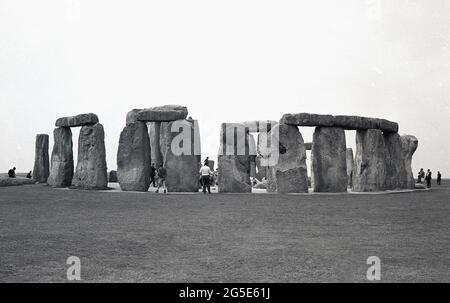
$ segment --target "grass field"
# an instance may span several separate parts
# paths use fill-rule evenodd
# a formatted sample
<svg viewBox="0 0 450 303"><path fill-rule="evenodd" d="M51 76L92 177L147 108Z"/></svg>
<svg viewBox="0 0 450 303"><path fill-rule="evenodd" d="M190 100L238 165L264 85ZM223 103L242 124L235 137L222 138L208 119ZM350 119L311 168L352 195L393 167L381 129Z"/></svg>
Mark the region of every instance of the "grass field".
<svg viewBox="0 0 450 303"><path fill-rule="evenodd" d="M0 188L0 282L66 282L66 261L69 256L78 256L81 260L81 279L86 282L316 282L366 282L367 261L368 256L378 256L381 260L381 282L450 282L450 182L446 180L442 187L420 192L374 195L347 194L335 195L215 194L169 194L106 192L93 192L50 188L42 185L33 185Z"/></svg>

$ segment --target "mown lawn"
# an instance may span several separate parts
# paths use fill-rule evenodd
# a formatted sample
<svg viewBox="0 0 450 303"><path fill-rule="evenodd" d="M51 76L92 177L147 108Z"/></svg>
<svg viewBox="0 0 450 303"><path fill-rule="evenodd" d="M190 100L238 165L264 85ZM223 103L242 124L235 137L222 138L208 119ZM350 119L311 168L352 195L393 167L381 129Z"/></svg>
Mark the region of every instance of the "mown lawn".
<svg viewBox="0 0 450 303"><path fill-rule="evenodd" d="M382 282L450 282L450 182L446 181L444 186L428 191L410 193L375 195L301 195L245 194L226 195L129 193L115 192L95 192L55 189L40 185L0 188L0 282L66 282L66 261L69 256L78 256L81 260L81 279L87 282L326 282L366 282L367 261L368 256L378 256L381 260Z"/></svg>

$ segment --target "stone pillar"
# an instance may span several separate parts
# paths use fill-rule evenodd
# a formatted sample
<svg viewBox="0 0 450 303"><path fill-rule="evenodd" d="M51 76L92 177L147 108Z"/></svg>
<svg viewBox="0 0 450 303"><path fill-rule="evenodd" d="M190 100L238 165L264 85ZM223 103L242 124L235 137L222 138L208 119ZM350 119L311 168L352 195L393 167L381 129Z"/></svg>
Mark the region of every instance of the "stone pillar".
<svg viewBox="0 0 450 303"><path fill-rule="evenodd" d="M68 127L63 127L54 129L54 144L52 153L51 158L51 166L50 175L47 183L53 187L67 187L71 186L74 172L73 150L72 135L71 129Z"/></svg>
<svg viewBox="0 0 450 303"><path fill-rule="evenodd" d="M401 178L402 182L402 186L407 189L415 189L415 182L414 175L412 171L412 158L414 154L418 147L418 139L415 137L410 135L401 136L402 150L402 158L404 161L404 170Z"/></svg>
<svg viewBox="0 0 450 303"><path fill-rule="evenodd" d="M159 167L159 164L163 163L163 159L161 154L160 139L160 134L161 122L151 122L147 123L149 134L150 142L151 158L151 162L155 164L155 167Z"/></svg>
<svg viewBox="0 0 450 303"><path fill-rule="evenodd" d="M316 127L313 137L312 150L312 175L314 176L312 185L314 192L347 192L347 176L346 153L346 145L345 132L342 128L332 127Z"/></svg>
<svg viewBox="0 0 450 303"><path fill-rule="evenodd" d="M270 153L270 147L269 149L270 143L270 131L268 132L264 132L258 133L257 140L257 155L255 159L256 166L257 170L257 179L261 181L264 178L268 179L268 166L264 164L264 159L267 158ZM272 124L275 125L277 124Z"/></svg>
<svg viewBox="0 0 450 303"><path fill-rule="evenodd" d="M146 122L128 123L120 135L119 146L117 156L117 176L120 186L123 191L148 191L150 183L150 143Z"/></svg>
<svg viewBox="0 0 450 303"><path fill-rule="evenodd" d="M274 187L276 187L276 191L282 193L307 193L308 191L307 171L306 160L306 151L303 138L297 127L285 124L279 124L271 129L271 144L273 148L276 148L276 142L278 141L278 152L279 152L277 164L269 169L268 191L273 191ZM278 140L276 137L278 134Z"/></svg>
<svg viewBox="0 0 450 303"><path fill-rule="evenodd" d="M250 179L250 169L252 156L250 154L248 129L243 124L231 123L223 123L221 126L220 141L220 146L218 158L218 168L219 172L218 179L218 189L220 193L250 193L252 190Z"/></svg>
<svg viewBox="0 0 450 303"><path fill-rule="evenodd" d="M39 134L36 136L35 147L35 159L33 173L33 179L40 183L46 183L49 176L49 136L46 134Z"/></svg>
<svg viewBox="0 0 450 303"><path fill-rule="evenodd" d="M160 142L161 152L164 164L167 171L166 185L169 192L198 192L199 188L199 174L201 151L198 124L196 120L177 120L170 122L162 122L160 132Z"/></svg>
<svg viewBox="0 0 450 303"><path fill-rule="evenodd" d="M346 153L347 172L348 187L351 188L352 188L352 181L354 170L354 158L353 149L351 148L347 148Z"/></svg>
<svg viewBox="0 0 450 303"><path fill-rule="evenodd" d="M356 147L355 168L355 172L353 176L353 191L358 192L366 192L381 191L385 190L386 170L386 147L384 138L381 130L371 129L366 130L358 130L356 136Z"/></svg>
<svg viewBox="0 0 450 303"><path fill-rule="evenodd" d="M107 189L107 173L106 156L104 138L104 131L103 126L99 123L91 125L86 125L81 128L78 143L78 159L76 169L72 183L74 187L82 189Z"/></svg>

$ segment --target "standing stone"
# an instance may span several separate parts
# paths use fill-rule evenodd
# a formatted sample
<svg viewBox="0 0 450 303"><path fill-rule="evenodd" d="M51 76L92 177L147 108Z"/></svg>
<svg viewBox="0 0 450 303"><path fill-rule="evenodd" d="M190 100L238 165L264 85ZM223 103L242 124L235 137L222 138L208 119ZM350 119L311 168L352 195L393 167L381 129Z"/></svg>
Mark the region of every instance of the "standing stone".
<svg viewBox="0 0 450 303"><path fill-rule="evenodd" d="M346 153L347 171L348 188L352 188L352 182L354 170L354 158L353 149L351 148L347 148Z"/></svg>
<svg viewBox="0 0 450 303"><path fill-rule="evenodd" d="M51 157L51 166L50 175L47 183L53 187L67 187L71 186L74 173L73 148L72 138L72 134L71 129L67 127L57 128L54 131L54 144Z"/></svg>
<svg viewBox="0 0 450 303"><path fill-rule="evenodd" d="M127 113L126 120L126 125L130 124L131 123L136 123L138 121L137 118L139 112L143 110L141 109L132 109Z"/></svg>
<svg viewBox="0 0 450 303"><path fill-rule="evenodd" d="M250 164L250 177L252 178L256 178L256 143L253 135L252 134L248 134L249 142L249 146Z"/></svg>
<svg viewBox="0 0 450 303"><path fill-rule="evenodd" d="M346 153L346 145L345 132L342 128L330 127L316 127L313 137L312 152L312 175L314 176L312 185L314 192L347 192L347 176Z"/></svg>
<svg viewBox="0 0 450 303"><path fill-rule="evenodd" d="M248 129L242 124L230 123L223 123L221 126L219 155L218 158L218 168L219 172L218 179L218 191L221 193L250 193L252 189L250 178L251 161L252 157L250 154L249 139Z"/></svg>
<svg viewBox="0 0 450 303"><path fill-rule="evenodd" d="M165 167L167 171L166 185L169 192L198 192L199 186L199 169L201 153L200 141L199 136L196 138L199 133L198 124L195 120L190 121L184 120L179 120L170 122L161 122L160 138L161 152Z"/></svg>
<svg viewBox="0 0 450 303"><path fill-rule="evenodd" d="M412 171L412 158L414 154L418 147L418 139L415 137L410 135L406 135L401 137L402 147L403 155L402 153L402 158L404 161L404 170L401 178L402 182L402 186L407 189L415 189L415 182L414 175Z"/></svg>
<svg viewBox="0 0 450 303"><path fill-rule="evenodd" d="M148 134L148 130L145 122L138 122L134 123L129 123L123 130L120 135L119 146L117 156L117 168L118 166L117 176L120 186L123 191L140 191L147 192L150 185L150 142Z"/></svg>
<svg viewBox="0 0 450 303"><path fill-rule="evenodd" d="M160 139L160 134L161 122L150 122L146 124L148 125L150 144L151 156L151 160L153 164L154 162L157 168L162 162L163 164L163 160L161 152Z"/></svg>
<svg viewBox="0 0 450 303"><path fill-rule="evenodd" d="M270 168L268 188L271 192L273 184L276 184L276 190L280 193L307 193L308 191L307 169L306 162L306 151L303 138L297 127L290 125L280 123L271 130L271 134L272 146L276 145L275 141L278 141L278 147L279 157L276 165ZM276 137L278 133L278 140Z"/></svg>
<svg viewBox="0 0 450 303"><path fill-rule="evenodd" d="M256 164L257 172L257 179L261 181L263 178L268 179L268 173L269 166L268 164L270 157L272 149L271 150L270 131L268 132L264 132L258 133L257 140L257 155L255 160ZM272 124L275 125L277 124Z"/></svg>
<svg viewBox="0 0 450 303"><path fill-rule="evenodd" d="M40 183L46 183L49 176L49 136L46 134L39 134L36 136L35 147L35 159L33 173L33 179Z"/></svg>
<svg viewBox="0 0 450 303"><path fill-rule="evenodd" d="M103 126L99 123L92 125L83 126L80 131L78 143L78 159L76 169L72 183L74 187L82 189L107 189L107 173L106 156L104 138L104 131Z"/></svg>
<svg viewBox="0 0 450 303"><path fill-rule="evenodd" d="M367 130L361 130L357 131L356 138L355 172L353 178L353 191L358 192L366 192L381 191L385 189L386 171L386 147L382 132L380 130L372 129Z"/></svg>

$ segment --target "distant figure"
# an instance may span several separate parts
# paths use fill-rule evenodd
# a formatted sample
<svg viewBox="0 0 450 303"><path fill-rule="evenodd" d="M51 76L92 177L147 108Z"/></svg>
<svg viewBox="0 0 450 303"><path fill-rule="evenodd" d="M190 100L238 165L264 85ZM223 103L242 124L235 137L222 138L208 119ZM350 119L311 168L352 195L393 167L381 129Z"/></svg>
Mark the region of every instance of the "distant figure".
<svg viewBox="0 0 450 303"><path fill-rule="evenodd" d="M422 183L422 179L425 178L425 173L423 169L424 168L421 168L418 174L418 183Z"/></svg>
<svg viewBox="0 0 450 303"><path fill-rule="evenodd" d="M205 194L206 194L206 190L208 190L208 193L211 194L210 187L211 179L210 181L211 172L210 168L207 164L208 162L208 158L207 158L204 163L204 164L200 169L201 179L201 183L203 188L202 192Z"/></svg>
<svg viewBox="0 0 450 303"><path fill-rule="evenodd" d="M440 186L441 184L441 176L442 178L440 171L438 171L437 174L437 185Z"/></svg>
<svg viewBox="0 0 450 303"><path fill-rule="evenodd" d="M430 169L428 169L425 179L425 180L427 184L427 188L431 188L432 173Z"/></svg>
<svg viewBox="0 0 450 303"><path fill-rule="evenodd" d="M27 174L26 178L31 179L32 177L32 171L31 171Z"/></svg>
<svg viewBox="0 0 450 303"><path fill-rule="evenodd" d="M158 187L156 191L158 194L160 187L163 187L165 193L167 192L166 187L166 182L167 173L166 168L164 168L162 163L161 163L157 171L158 175Z"/></svg>
<svg viewBox="0 0 450 303"><path fill-rule="evenodd" d="M155 178L156 172L157 170L155 166L155 163L152 163L150 169L150 178L151 176L150 184L153 184L153 187L156 187Z"/></svg>
<svg viewBox="0 0 450 303"><path fill-rule="evenodd" d="M16 178L16 172L15 174L16 168L17 167L14 167L8 171L8 176L11 178Z"/></svg>

